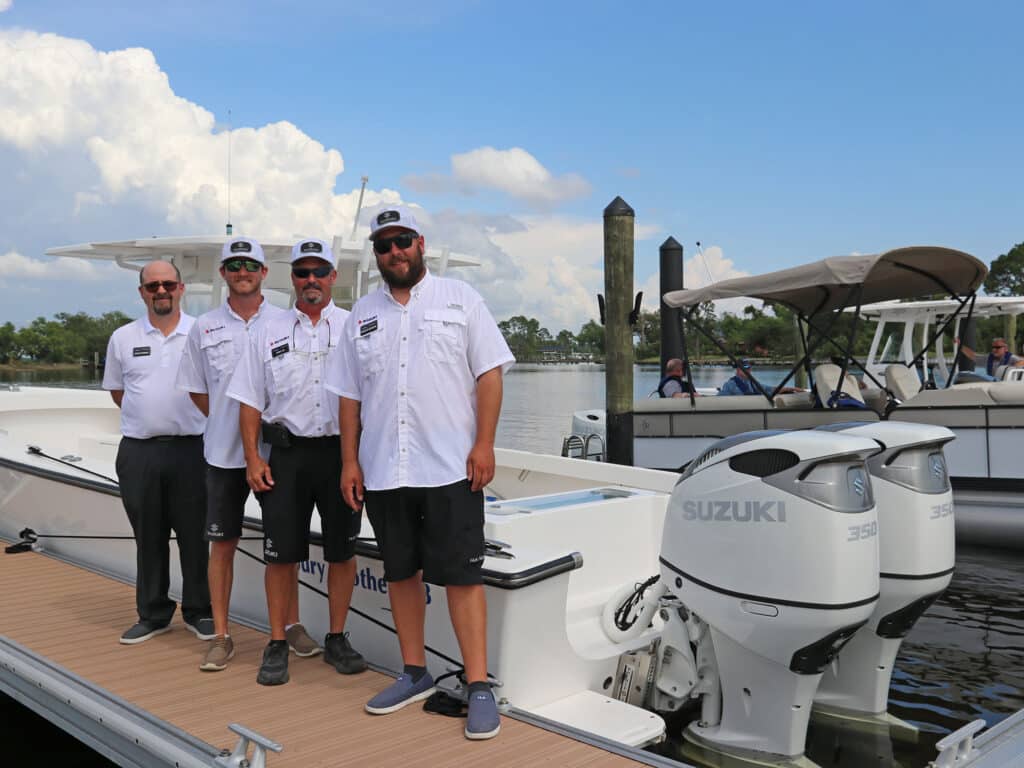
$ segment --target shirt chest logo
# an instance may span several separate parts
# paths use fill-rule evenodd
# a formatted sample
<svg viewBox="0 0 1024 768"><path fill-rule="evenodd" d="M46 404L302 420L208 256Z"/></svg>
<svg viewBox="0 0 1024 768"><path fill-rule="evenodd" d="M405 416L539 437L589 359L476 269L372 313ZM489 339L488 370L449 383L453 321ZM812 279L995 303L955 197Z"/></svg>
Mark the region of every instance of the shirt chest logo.
<svg viewBox="0 0 1024 768"><path fill-rule="evenodd" d="M365 336L377 330L378 328L378 321L377 316L373 316L359 321L359 330L360 336Z"/></svg>
<svg viewBox="0 0 1024 768"><path fill-rule="evenodd" d="M143 357L151 355L151 346L141 346L139 347L134 347L132 351L132 357Z"/></svg>
<svg viewBox="0 0 1024 768"><path fill-rule="evenodd" d="M287 353L290 350L289 343L286 342L271 349L271 354L272 358L276 358Z"/></svg>

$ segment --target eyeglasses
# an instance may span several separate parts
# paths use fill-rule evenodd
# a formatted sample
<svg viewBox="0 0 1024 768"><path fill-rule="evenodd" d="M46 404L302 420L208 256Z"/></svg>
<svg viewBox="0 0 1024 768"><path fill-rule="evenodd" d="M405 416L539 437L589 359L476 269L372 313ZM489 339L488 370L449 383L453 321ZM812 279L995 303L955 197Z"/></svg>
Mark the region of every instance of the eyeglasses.
<svg viewBox="0 0 1024 768"><path fill-rule="evenodd" d="M234 273L239 272L244 267L247 272L254 273L260 271L263 265L256 261L247 259L234 259L223 263L224 270Z"/></svg>
<svg viewBox="0 0 1024 768"><path fill-rule="evenodd" d="M168 293L174 292L179 287L179 282L170 280L163 281L154 281L143 284L143 288L150 294L157 294L161 288Z"/></svg>
<svg viewBox="0 0 1024 768"><path fill-rule="evenodd" d="M311 274L318 278L324 278L328 276L334 268L326 264L314 268L302 267L292 267L292 275L297 278L302 279L308 278Z"/></svg>
<svg viewBox="0 0 1024 768"><path fill-rule="evenodd" d="M991 346L993 350L994 349L1006 348L1006 344L995 344Z"/></svg>
<svg viewBox="0 0 1024 768"><path fill-rule="evenodd" d="M375 240L373 244L374 251L379 255L383 255L390 252L393 244L398 246L399 249L406 249L419 239L418 235L411 233L405 232L389 238L380 238Z"/></svg>

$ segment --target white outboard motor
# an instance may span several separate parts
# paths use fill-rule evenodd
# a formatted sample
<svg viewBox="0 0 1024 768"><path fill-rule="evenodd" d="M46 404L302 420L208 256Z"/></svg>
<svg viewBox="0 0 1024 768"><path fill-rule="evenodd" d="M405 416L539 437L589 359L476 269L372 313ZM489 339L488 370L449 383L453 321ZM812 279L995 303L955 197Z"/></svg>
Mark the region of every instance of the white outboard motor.
<svg viewBox="0 0 1024 768"><path fill-rule="evenodd" d="M895 421L870 423L853 423L822 426L820 430L875 439L883 450L867 460L877 508L880 555L880 599L870 619L826 669L814 700L816 713L877 722L888 726L896 720L886 713L890 681L899 646L915 622L950 583L955 563L955 536L952 492L942 446L955 437L946 427Z"/></svg>
<svg viewBox="0 0 1024 768"><path fill-rule="evenodd" d="M661 578L670 593L680 600L697 649L695 663L698 682L690 695L703 694L701 721L690 725L686 736L704 747L735 754L766 753L789 759L803 755L812 702L821 674L847 640L870 618L879 595L877 517L865 460L879 450L876 441L840 433L799 431L744 433L714 443L687 468L673 492L666 514L661 553Z"/></svg>

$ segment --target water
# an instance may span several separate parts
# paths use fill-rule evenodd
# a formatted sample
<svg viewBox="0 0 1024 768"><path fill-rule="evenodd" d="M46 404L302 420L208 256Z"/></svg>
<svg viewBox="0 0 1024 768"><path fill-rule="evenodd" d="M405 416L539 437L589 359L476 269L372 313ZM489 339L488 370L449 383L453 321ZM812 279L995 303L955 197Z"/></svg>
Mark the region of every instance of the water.
<svg viewBox="0 0 1024 768"><path fill-rule="evenodd" d="M958 552L956 573L948 590L917 623L902 646L890 692L890 713L920 728L916 742L886 733L868 735L832 726L813 725L808 739L808 756L824 768L858 768L865 766L912 768L925 765L935 755L934 744L940 737L979 717L991 725L1024 706L1024 560L1019 553L990 550L965 550ZM604 369L596 365L517 366L505 378L504 402L497 438L499 446L552 454L559 453L562 437L569 432L573 410L604 407ZM59 757L64 765L104 768L112 764L4 697L0 697L3 718L0 733L6 744L31 744L21 759L5 755L3 766L36 765L45 751L46 758ZM33 376L19 372L19 382L53 385L98 386L86 370L74 376ZM634 378L636 397L647 397L661 378L656 367L637 367ZM718 386L733 374L730 368L694 369L696 386ZM667 754L693 762L699 761L681 739L673 736L661 749ZM762 383L777 384L786 371L766 368L755 372Z"/></svg>

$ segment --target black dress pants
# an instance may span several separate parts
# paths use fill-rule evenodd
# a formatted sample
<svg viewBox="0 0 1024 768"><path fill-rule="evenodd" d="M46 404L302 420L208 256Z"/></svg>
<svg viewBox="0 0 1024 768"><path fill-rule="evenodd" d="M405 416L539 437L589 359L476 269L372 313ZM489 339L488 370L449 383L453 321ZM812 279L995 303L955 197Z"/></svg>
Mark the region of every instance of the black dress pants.
<svg viewBox="0 0 1024 768"><path fill-rule="evenodd" d="M173 436L143 440L124 437L120 443L116 463L123 504L136 539L137 551L136 603L139 620L159 627L168 624L174 615L175 603L168 596L170 580L169 541L172 530L176 533L182 577L182 615L189 624L211 615L210 596L207 578L208 545L204 538L206 506L205 499L205 466L202 436Z"/></svg>

